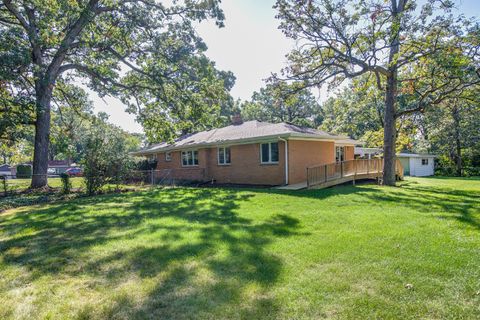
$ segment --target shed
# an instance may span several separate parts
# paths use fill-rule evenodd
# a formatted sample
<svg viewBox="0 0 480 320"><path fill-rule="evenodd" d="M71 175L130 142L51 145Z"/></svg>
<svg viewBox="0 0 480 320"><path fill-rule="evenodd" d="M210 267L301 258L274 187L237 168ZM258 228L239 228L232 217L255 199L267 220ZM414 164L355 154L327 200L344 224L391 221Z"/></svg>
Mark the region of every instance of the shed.
<svg viewBox="0 0 480 320"><path fill-rule="evenodd" d="M404 175L409 176L430 176L434 174L434 161L435 155L427 154L400 153L397 156L397 157L401 163L404 169Z"/></svg>

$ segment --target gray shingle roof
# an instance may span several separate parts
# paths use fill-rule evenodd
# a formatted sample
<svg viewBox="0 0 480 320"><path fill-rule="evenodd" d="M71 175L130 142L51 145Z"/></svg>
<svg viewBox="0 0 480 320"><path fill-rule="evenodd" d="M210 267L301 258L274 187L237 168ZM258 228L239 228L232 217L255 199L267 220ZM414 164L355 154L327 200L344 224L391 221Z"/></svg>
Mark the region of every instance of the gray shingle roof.
<svg viewBox="0 0 480 320"><path fill-rule="evenodd" d="M171 144L164 142L150 146L147 148L134 153L138 155L170 150L188 148L188 147L224 144L236 142L237 143L260 140L266 138L280 137L284 138L293 137L309 139L307 138L313 138L329 140L337 140L345 143L358 144L358 141L352 140L344 136L333 135L323 131L310 128L296 126L291 124L283 123L272 123L257 121L248 121L241 124L224 127L187 135L180 137Z"/></svg>

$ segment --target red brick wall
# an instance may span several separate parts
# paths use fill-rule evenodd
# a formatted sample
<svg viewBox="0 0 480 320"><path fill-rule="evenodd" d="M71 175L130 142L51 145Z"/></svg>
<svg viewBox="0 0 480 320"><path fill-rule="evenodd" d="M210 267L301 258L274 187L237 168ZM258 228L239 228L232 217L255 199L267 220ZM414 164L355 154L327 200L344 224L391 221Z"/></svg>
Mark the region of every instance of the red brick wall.
<svg viewBox="0 0 480 320"><path fill-rule="evenodd" d="M171 151L172 159L169 163L165 161L165 153L159 153L157 156L157 170L168 169L173 169L171 174L176 176L180 179L188 179L188 175L191 174L193 178L197 178L201 169L203 169L204 175L204 180L214 180L219 183L270 185L277 185L284 184L285 179L284 142L279 142L279 164L260 164L260 143L253 144L237 145L230 146L231 158L231 165L218 165L217 156L217 147L198 149L199 155L199 165L195 167L183 167L181 163L181 151Z"/></svg>
<svg viewBox="0 0 480 320"><path fill-rule="evenodd" d="M293 140L289 140L288 145L289 143L289 184L293 184L303 182L307 180L306 169L307 167L312 166L331 163L335 162L335 150L333 142L321 141Z"/></svg>
<svg viewBox="0 0 480 320"><path fill-rule="evenodd" d="M260 143L230 146L231 156L231 165L219 165L217 159L217 147L198 149L199 155L199 165L192 167L182 167L181 162L181 151L171 151L172 158L170 162L165 161L165 153L158 153L157 158L157 169L173 169L170 174L179 179L203 180L208 181L213 179L218 183L247 184L258 185L281 185L285 183L285 159L284 142L279 141L279 164L260 164ZM334 142L321 141L289 140L289 183L292 184L306 181L306 167L336 162ZM345 154L346 160L353 160L353 147L345 147Z"/></svg>

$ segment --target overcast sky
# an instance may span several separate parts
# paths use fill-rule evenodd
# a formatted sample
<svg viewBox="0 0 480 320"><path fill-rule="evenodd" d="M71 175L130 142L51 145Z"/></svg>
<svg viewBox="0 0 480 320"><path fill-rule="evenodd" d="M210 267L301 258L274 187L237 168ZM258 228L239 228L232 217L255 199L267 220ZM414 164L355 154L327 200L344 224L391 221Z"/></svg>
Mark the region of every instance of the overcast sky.
<svg viewBox="0 0 480 320"><path fill-rule="evenodd" d="M285 56L293 47L293 42L285 37L278 29L278 22L275 18L275 11L271 8L276 0L222 0L222 5L226 18L224 28L218 28L211 22L202 22L198 28L198 32L208 46L207 54L217 65L219 69L232 71L236 77L236 83L231 93L234 98L249 99L254 91L263 86L263 79L267 78L272 72L278 72L285 64ZM135 122L134 116L125 112L122 103L116 99L107 97L103 100L92 94L96 112L105 110L110 116L110 122L120 126L129 132L142 132L141 126ZM480 0L458 0L457 2L461 11L468 16L480 16Z"/></svg>

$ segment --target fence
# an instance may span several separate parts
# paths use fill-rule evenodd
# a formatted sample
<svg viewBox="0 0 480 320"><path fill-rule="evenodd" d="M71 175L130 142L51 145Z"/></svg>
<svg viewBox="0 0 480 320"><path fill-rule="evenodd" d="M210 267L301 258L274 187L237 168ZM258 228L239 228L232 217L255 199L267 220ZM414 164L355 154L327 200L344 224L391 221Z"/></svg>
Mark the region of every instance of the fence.
<svg viewBox="0 0 480 320"><path fill-rule="evenodd" d="M206 181L206 173L204 168L183 168L181 169L144 170L137 170L131 171L120 177L107 177L107 184L112 185L183 185L200 183ZM14 175L8 174L2 174L0 177L0 196L4 195L24 192L29 189L31 182L31 178L18 178ZM48 185L52 188L61 188L62 184L59 175L47 175L48 179ZM84 188L84 181L83 177L75 177L71 176L72 188L76 190Z"/></svg>
<svg viewBox="0 0 480 320"><path fill-rule="evenodd" d="M310 167L307 168L307 187L336 182L336 181L340 183L356 179L375 178L379 178L383 172L383 159L358 159L356 160L352 160ZM396 171L398 176L403 178L403 168L400 161L396 160Z"/></svg>

